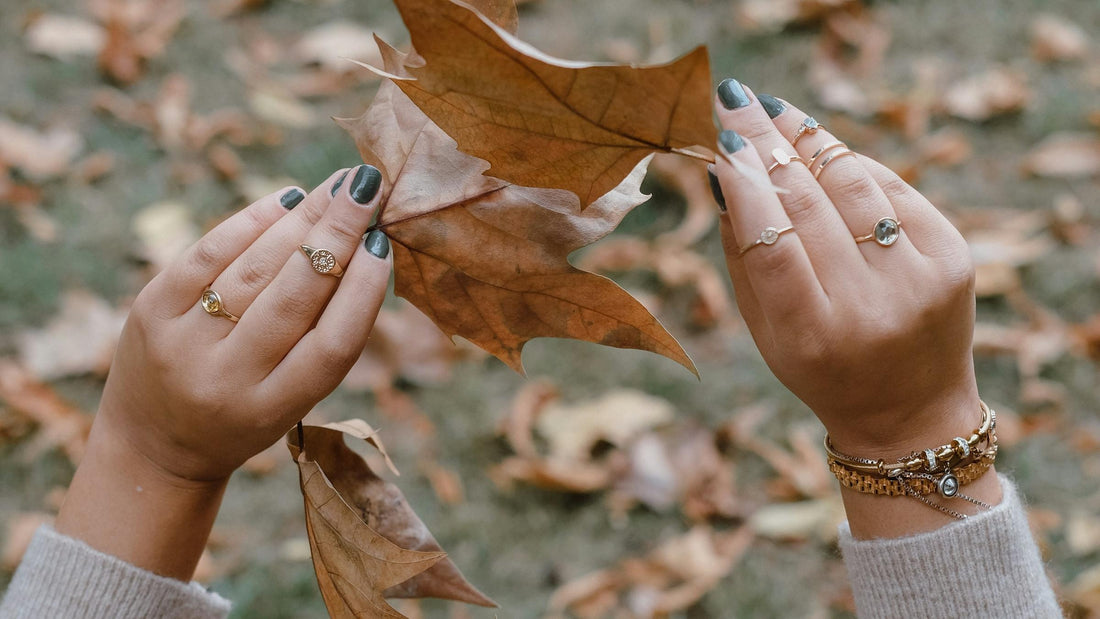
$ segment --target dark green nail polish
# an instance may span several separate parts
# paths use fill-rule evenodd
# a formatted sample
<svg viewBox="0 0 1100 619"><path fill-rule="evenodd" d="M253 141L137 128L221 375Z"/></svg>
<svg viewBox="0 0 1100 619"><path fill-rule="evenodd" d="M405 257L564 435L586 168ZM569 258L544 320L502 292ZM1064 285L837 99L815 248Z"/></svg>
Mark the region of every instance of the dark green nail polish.
<svg viewBox="0 0 1100 619"><path fill-rule="evenodd" d="M306 195L300 190L295 188L287 191L279 199L281 206L290 211L303 201Z"/></svg>
<svg viewBox="0 0 1100 619"><path fill-rule="evenodd" d="M383 231L377 229L370 232L365 238L364 245L367 251L374 256L380 259L384 259L388 256L390 249L390 243L387 237Z"/></svg>
<svg viewBox="0 0 1100 619"><path fill-rule="evenodd" d="M768 113L769 117L773 119L785 112L787 108L783 102L773 96L766 94L759 94L758 99L765 110Z"/></svg>
<svg viewBox="0 0 1100 619"><path fill-rule="evenodd" d="M707 169L708 177L712 194L721 212L725 213L727 208L720 183L714 171L713 165L708 165Z"/></svg>
<svg viewBox="0 0 1100 619"><path fill-rule="evenodd" d="M358 204L365 204L371 201L375 196L381 184L381 174L378 169L370 165L365 164L358 167L350 188L350 195Z"/></svg>
<svg viewBox="0 0 1100 619"><path fill-rule="evenodd" d="M342 185L347 176L350 170L344 172L332 187L330 193L332 197L334 197Z"/></svg>
<svg viewBox="0 0 1100 619"><path fill-rule="evenodd" d="M736 132L732 130L723 130L719 135L718 140L721 147L728 154L732 154L737 152L743 148L745 144L743 138Z"/></svg>
<svg viewBox="0 0 1100 619"><path fill-rule="evenodd" d="M730 78L722 81L718 87L717 92L719 98L725 108L731 110L744 107L750 104L751 100L740 82L735 79Z"/></svg>

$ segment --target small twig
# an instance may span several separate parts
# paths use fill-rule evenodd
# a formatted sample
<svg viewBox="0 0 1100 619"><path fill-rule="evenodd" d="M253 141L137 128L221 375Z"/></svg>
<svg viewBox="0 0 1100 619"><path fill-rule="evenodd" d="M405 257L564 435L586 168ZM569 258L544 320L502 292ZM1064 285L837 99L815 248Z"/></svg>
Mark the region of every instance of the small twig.
<svg viewBox="0 0 1100 619"><path fill-rule="evenodd" d="M680 155L708 162L709 163L715 163L715 159L705 154L688 149L678 148L671 148L669 152Z"/></svg>
<svg viewBox="0 0 1100 619"><path fill-rule="evenodd" d="M300 452L305 452L304 439L304 430L303 425L300 420L297 424L297 432L299 443Z"/></svg>

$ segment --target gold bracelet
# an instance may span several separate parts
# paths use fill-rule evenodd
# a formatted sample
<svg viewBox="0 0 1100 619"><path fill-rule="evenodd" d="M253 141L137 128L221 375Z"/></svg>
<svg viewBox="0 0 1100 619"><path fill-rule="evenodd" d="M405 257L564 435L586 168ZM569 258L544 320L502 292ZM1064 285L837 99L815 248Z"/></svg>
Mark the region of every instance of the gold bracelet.
<svg viewBox="0 0 1100 619"><path fill-rule="evenodd" d="M932 473L945 468L949 469L966 459L984 442L989 442L989 437L994 431L996 423L996 413L979 399L982 416L981 425L970 434L969 438L956 437L949 443L933 449L926 449L921 452L914 452L907 458L900 458L896 463L888 464L882 459L871 459L849 456L836 452L827 433L824 440L825 449L830 461L835 461L854 471L884 478L895 478L904 473Z"/></svg>
<svg viewBox="0 0 1100 619"><path fill-rule="evenodd" d="M994 463L998 449L994 446L983 452L980 458L957 469L947 471L937 479L931 475L917 477L908 475L905 484L921 495L936 493L949 498L957 492L957 487L965 486L982 477ZM829 469L843 486L861 493L890 496L906 496L910 494L906 489L900 478L885 478L867 475L848 469L835 460L829 460ZM952 491L953 484L948 476L953 476L957 483L956 490Z"/></svg>

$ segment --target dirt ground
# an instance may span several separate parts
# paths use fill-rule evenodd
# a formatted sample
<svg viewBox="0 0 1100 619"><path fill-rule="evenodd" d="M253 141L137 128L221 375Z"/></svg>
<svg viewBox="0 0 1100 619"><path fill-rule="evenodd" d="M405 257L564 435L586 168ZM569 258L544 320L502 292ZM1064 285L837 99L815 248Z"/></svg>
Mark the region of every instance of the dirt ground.
<svg viewBox="0 0 1100 619"><path fill-rule="evenodd" d="M1100 357L1100 252L1093 223L1100 218L1100 174L1032 176L1021 171L1039 142L1060 131L1096 136L1100 125L1100 4L1090 0L1002 0L873 2L869 14L889 40L880 59L848 79L868 99L864 106L824 101L834 90L820 77L823 27L818 20L760 29L743 22L747 3L728 0L536 0L522 5L520 37L552 55L573 59L663 61L706 43L715 83L728 75L808 109L855 148L903 171L966 231L981 266L977 368L983 398L1004 413L1006 440L996 467L1016 479L1027 501L1050 571L1075 614L1100 613L1100 405L1095 358ZM123 307L149 277L149 257L133 219L154 204L180 204L191 224L202 230L264 188L294 182L310 188L337 168L359 163L353 143L328 117L358 115L367 105L377 83L354 72L337 88L287 94L291 64L253 68L324 24L343 21L402 44L408 39L389 1L285 0L220 18L214 1L185 2L183 19L165 47L131 84L112 87L89 55L60 60L29 51L25 31L43 13L90 17L88 7L59 0L0 0L0 119L35 128L67 127L84 140L77 162L94 153L110 153L111 169L87 183L67 172L42 180L15 170L11 178L39 192L30 199L0 198L0 357L26 365L23 337L55 320L69 291L87 290L113 308ZM638 390L673 403L677 428L715 429L756 407L767 411L755 432L787 450L792 428L822 436L809 411L771 375L735 314L718 327L687 318L697 293L642 269L608 273L651 305L699 365L701 380L663 357L570 341L535 341L526 349L527 380L490 357L459 360L438 380L401 377L393 384L434 425L434 434L418 432L415 420L385 409L372 389L344 387L319 406L319 419L364 418L382 429L410 502L466 576L501 605L495 610L435 601L397 605L407 615L429 617L545 617L551 594L564 583L647 552L693 527L681 510L638 507L612 518L605 493L566 493L519 484L508 490L489 473L513 452L496 430L520 388L542 378L556 383L564 403L584 402L618 388ZM829 522L829 494L776 492L788 479L757 451L736 444L725 452L743 515L788 501L814 506L815 522L772 535L759 534L730 571L697 602L673 617L850 617L850 596ZM212 588L234 601L234 618L325 617L308 553L296 468L279 444L251 469L233 476L203 572ZM0 536L27 513L51 513L74 468L62 447L41 439L9 393L0 392ZM220 109L261 118L252 141L228 145L237 161L166 143L163 129L142 128L107 109L103 92L120 92L131 101L155 101L172 75L190 84L189 114L208 117ZM942 98L953 86L1000 67L1019 76L1017 101L976 121L941 109ZM673 184L650 178L645 186L655 197L629 216L613 238L653 239L676 226L689 208ZM1084 58L1045 63L1032 52L1032 29L1039 14L1059 15L1093 37ZM104 378L101 366L50 377L42 382L84 411L94 412ZM462 500L447 504L427 473L424 456L461 479ZM716 227L688 248L725 274ZM721 531L736 527L738 518L711 521Z"/></svg>

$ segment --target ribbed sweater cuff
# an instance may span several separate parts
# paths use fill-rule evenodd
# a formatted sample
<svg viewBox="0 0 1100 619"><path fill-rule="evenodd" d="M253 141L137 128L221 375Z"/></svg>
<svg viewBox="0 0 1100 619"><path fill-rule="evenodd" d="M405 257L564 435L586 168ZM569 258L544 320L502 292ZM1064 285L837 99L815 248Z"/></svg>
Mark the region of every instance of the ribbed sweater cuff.
<svg viewBox="0 0 1100 619"><path fill-rule="evenodd" d="M858 616L864 618L990 616L1009 618L1034 618L1063 617L1046 576L1039 552L1030 532L1025 512L1013 482L999 475L1003 492L1002 502L991 510L931 532L895 539L854 540L847 522L840 526L840 545L853 588ZM914 510L925 507L914 503Z"/></svg>
<svg viewBox="0 0 1100 619"><path fill-rule="evenodd" d="M91 619L160 617L177 619L224 618L229 612L230 602L194 582L188 583L160 576L98 551L80 541L58 533L48 526L42 526L35 534L0 606L1 618L79 617Z"/></svg>

